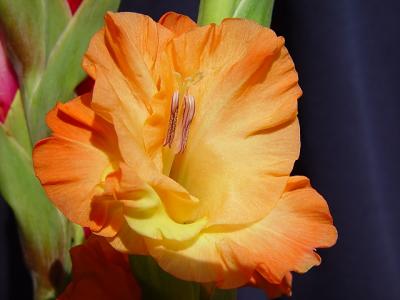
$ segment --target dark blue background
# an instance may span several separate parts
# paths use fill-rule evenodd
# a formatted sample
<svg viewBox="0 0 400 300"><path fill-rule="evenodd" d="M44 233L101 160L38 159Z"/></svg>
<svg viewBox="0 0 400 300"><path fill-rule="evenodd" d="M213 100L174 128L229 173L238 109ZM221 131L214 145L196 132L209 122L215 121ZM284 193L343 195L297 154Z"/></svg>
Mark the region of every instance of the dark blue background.
<svg viewBox="0 0 400 300"><path fill-rule="evenodd" d="M313 184L328 200L339 234L339 240L334 248L322 251L323 264L304 275L295 276L293 300L338 300L378 299L393 300L400 299L400 200L398 189L400 162L400 27L400 1L346 0L325 1L317 0L276 0L272 28L281 35L285 36L288 48L296 64L304 94L299 105L299 115L302 128L302 150L301 157L296 166L295 173L307 175L312 179ZM0 246L0 299L28 299L31 289L28 276L23 266L14 222L4 202L0 202L0 231L2 242ZM127 0L122 3L121 10L145 13L157 18L169 10L185 13L195 19L197 14L198 1L180 0ZM240 299L265 299L260 291L248 288L239 291Z"/></svg>

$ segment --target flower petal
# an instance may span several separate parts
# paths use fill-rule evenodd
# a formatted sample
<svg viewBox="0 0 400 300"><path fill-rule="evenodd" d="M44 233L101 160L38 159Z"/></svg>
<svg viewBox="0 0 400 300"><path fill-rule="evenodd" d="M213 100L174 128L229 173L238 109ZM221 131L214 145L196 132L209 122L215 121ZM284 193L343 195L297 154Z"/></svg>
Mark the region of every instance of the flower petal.
<svg viewBox="0 0 400 300"><path fill-rule="evenodd" d="M124 177L121 182L121 186L125 192L119 195L120 200L124 205L124 211L125 221L131 229L142 236L157 240L162 239L176 241L182 241L191 239L198 235L207 223L206 219L200 219L190 223L179 223L175 221L169 216L159 195L152 186L144 182L132 172L128 173L129 169L123 166L123 170ZM185 203L185 199L178 199L179 195L175 195L174 200ZM135 182L134 186L127 182ZM129 176L128 180L124 181L127 176ZM128 189L130 185L132 188Z"/></svg>
<svg viewBox="0 0 400 300"><path fill-rule="evenodd" d="M94 221L96 224L101 225L100 229L96 231L92 231L96 234L106 237L114 237L122 226L124 221L123 214L124 210L123 207L123 203L111 196L99 195L101 196L93 196L91 203L90 219Z"/></svg>
<svg viewBox="0 0 400 300"><path fill-rule="evenodd" d="M96 189L103 180L104 173L113 168L113 160L119 158L119 153L116 147L116 137L110 124L96 115L86 104L90 99L90 94L86 94L66 104L59 104L47 115L47 123L53 131L54 135L37 143L33 152L33 157L35 172L53 203L71 220L83 226L89 227L96 232L105 224L98 224L90 220L91 205L90 200L96 193Z"/></svg>
<svg viewBox="0 0 400 300"><path fill-rule="evenodd" d="M157 66L156 63L161 52L164 48L169 39L173 37L173 33L151 19L150 17L139 14L131 13L108 13L105 18L106 23L105 32L105 41L110 54L119 68L128 80L137 99L142 101L150 107L148 102L156 92L156 81L157 79L155 71Z"/></svg>
<svg viewBox="0 0 400 300"><path fill-rule="evenodd" d="M117 143L117 137L113 126L95 113L91 108L91 94L84 94L65 104L58 103L54 109L47 114L46 119L47 124L52 131L54 136L61 137L69 140L73 140L85 144L89 144L102 150L112 156L113 161L120 159L119 151Z"/></svg>
<svg viewBox="0 0 400 300"><path fill-rule="evenodd" d="M337 234L325 200L310 186L307 177L290 177L285 193L275 207L265 218L258 222L238 230L233 228L229 231L221 227L211 228L202 233L198 239L184 244L163 244L155 241L147 240L148 249L158 262L162 268L179 278L192 281L207 282L215 281L220 288L233 288L246 284L256 271L272 285L279 285L287 274L292 271L303 273L313 266L320 264L320 257L314 252L315 248L332 246L336 242Z"/></svg>
<svg viewBox="0 0 400 300"><path fill-rule="evenodd" d="M135 140L143 147L143 142L150 157L158 160L157 164L160 165L160 148L152 146L155 138L153 132L143 131L143 125L152 112L150 101L157 92L158 71L158 57L168 41L174 35L171 31L147 17L139 14L129 13L122 13L116 14L108 13L106 17L106 24L105 29L96 34L91 42L83 63L85 70L96 79L93 101L94 108L100 111L107 119L111 120L111 116L124 122L131 132Z"/></svg>
<svg viewBox="0 0 400 300"><path fill-rule="evenodd" d="M144 237L138 234L130 228L128 224L125 222L120 229L118 233L115 237L109 238L108 240L111 246L117 250L123 253L131 253L139 255L149 255L146 245L144 241Z"/></svg>
<svg viewBox="0 0 400 300"><path fill-rule="evenodd" d="M175 71L186 77L197 73L201 74L199 82L189 87L188 92L196 98L196 113L190 128L188 143L185 152L176 159L170 175L201 201L201 206L198 214L207 216L211 224L243 224L257 221L266 215L274 206L282 193L295 160L298 158L300 145L298 124L296 119L297 109L297 100L301 93L297 83L297 75L292 61L283 45L283 39L279 38L270 30L250 21L233 19L227 19L219 26L207 26L192 30L172 41L168 49L171 57L175 58L171 63Z"/></svg>
<svg viewBox="0 0 400 300"><path fill-rule="evenodd" d="M184 15L178 14L174 12L167 12L160 18L159 23L165 27L172 31L177 35L179 35L187 32L197 27L197 24L192 20L188 17Z"/></svg>

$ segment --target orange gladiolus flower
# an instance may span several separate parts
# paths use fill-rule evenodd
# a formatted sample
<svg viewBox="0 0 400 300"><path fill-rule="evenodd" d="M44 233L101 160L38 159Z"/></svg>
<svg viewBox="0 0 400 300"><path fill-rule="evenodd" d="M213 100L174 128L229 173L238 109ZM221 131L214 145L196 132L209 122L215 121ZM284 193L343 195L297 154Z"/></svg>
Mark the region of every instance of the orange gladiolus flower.
<svg viewBox="0 0 400 300"><path fill-rule="evenodd" d="M115 250L103 238L91 236L83 245L77 246L71 249L72 264L72 281L58 298L58 300L85 300L89 299L104 300L114 299L123 300L137 300L141 299L139 286L131 274L127 256Z"/></svg>
<svg viewBox="0 0 400 300"><path fill-rule="evenodd" d="M143 15L131 13L108 13L105 27L93 37L83 63L85 70L95 81L94 90L66 104L59 104L48 114L47 122L54 135L38 143L34 151L34 162L36 173L50 198L63 213L74 222L91 229L95 234L107 237L112 246L123 252L152 255L162 268L179 278L199 282L215 282L220 288L232 288L265 280L273 287L290 286L290 271L304 272L321 261L314 248L332 246L338 238L326 202L310 185L307 177L289 176L300 149L297 100L301 93L296 72L283 40L271 30L248 20L226 19L219 25L198 26L187 17L173 13L165 14L158 23ZM281 288L283 294L290 292L290 288Z"/></svg>

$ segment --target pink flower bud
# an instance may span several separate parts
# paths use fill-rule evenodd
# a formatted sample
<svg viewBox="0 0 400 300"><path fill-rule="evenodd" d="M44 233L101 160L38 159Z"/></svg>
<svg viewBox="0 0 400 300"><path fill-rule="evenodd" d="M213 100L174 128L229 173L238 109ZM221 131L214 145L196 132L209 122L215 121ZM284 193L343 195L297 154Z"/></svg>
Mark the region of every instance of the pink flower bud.
<svg viewBox="0 0 400 300"><path fill-rule="evenodd" d="M11 105L11 104L18 89L18 84L15 73L10 62L7 57L6 47L4 37L0 32L0 123L4 122Z"/></svg>
<svg viewBox="0 0 400 300"><path fill-rule="evenodd" d="M79 7L81 3L84 0L68 0L68 3L70 7L72 15L73 14L74 14Z"/></svg>

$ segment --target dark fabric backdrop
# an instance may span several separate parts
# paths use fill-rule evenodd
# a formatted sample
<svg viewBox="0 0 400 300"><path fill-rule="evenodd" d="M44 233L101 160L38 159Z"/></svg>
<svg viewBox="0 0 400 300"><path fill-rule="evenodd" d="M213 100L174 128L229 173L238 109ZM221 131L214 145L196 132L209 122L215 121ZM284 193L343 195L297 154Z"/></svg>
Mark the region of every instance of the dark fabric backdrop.
<svg viewBox="0 0 400 300"><path fill-rule="evenodd" d="M379 299L393 300L400 299L400 200L397 192L400 164L400 105L399 101L400 73L399 52L400 42L400 1L346 0L327 1L313 0L276 0L272 28L285 37L288 48L296 64L304 94L299 105L299 114L302 131L302 147L301 158L296 165L295 172L309 176L313 184L328 200L339 234L338 244L332 249L319 251L323 258L323 263L306 274L294 277L294 300ZM14 220L4 202L0 202L0 299L28 299L31 289L28 276L22 262ZM198 1L179 0L127 0L122 3L121 10L145 13L157 18L166 11L173 10L196 17ZM239 292L240 299L256 300L265 298L259 290L247 288Z"/></svg>

